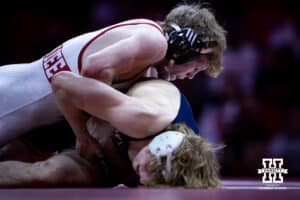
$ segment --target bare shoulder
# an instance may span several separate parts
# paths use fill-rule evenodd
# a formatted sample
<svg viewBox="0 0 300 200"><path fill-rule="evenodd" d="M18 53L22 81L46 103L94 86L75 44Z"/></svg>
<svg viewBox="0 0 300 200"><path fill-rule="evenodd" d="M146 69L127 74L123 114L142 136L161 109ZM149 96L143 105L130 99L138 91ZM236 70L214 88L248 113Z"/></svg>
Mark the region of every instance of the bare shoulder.
<svg viewBox="0 0 300 200"><path fill-rule="evenodd" d="M128 24L135 24L139 27L138 29L134 28L134 31L136 35L140 36L141 39L143 43L141 44L144 44L148 46L159 46L165 48L167 48L167 41L164 35L163 30L160 25L156 22L152 20L148 19L131 19L133 20L128 20L121 23Z"/></svg>
<svg viewBox="0 0 300 200"><path fill-rule="evenodd" d="M180 105L180 100L181 96L179 90L176 86L171 83L164 80L160 80L156 79L157 80L151 80L140 82L133 86L127 94L135 99L139 99L137 100L145 105L150 109L152 113L155 112L155 118L159 119L160 124L164 122L167 124L171 122L176 116L178 112Z"/></svg>

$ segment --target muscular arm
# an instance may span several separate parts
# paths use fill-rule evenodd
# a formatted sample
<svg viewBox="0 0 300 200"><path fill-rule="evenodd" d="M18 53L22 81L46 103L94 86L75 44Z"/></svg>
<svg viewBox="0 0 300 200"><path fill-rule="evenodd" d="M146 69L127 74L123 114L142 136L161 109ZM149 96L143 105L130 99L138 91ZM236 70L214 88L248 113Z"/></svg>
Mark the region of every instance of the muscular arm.
<svg viewBox="0 0 300 200"><path fill-rule="evenodd" d="M90 116L84 111L80 109L77 108L74 104L70 103L70 99L73 98L67 95L69 95L66 91L62 90L55 90L55 87L54 89L54 94L56 98L56 102L59 108L70 125L76 137L76 148L81 155L88 159L93 159L97 158L100 153L95 140L91 137L87 129L87 127L86 123Z"/></svg>
<svg viewBox="0 0 300 200"><path fill-rule="evenodd" d="M132 71L141 71L147 67L151 64L157 62L163 58L166 52L167 46L166 41L163 35L155 28L151 26L147 25L148 27L144 29L138 29L134 34L92 54L88 56L86 64L83 67L81 74L84 76L95 78L104 82L111 84L114 77Z"/></svg>
<svg viewBox="0 0 300 200"><path fill-rule="evenodd" d="M95 186L96 182L98 184L105 181L97 165L86 160L74 152L72 151L65 153L61 153L57 155L53 156L46 160L32 163L19 161L8 161L0 162L0 188L33 187L78 187L82 187Z"/></svg>
<svg viewBox="0 0 300 200"><path fill-rule="evenodd" d="M163 58L167 47L165 38L162 35L156 28L149 26L146 31L143 29L138 29L135 34L127 38L121 40L105 48L90 55L87 59L86 65L83 66L82 75L94 78L110 85L115 76L117 76L123 73L127 73L132 70L136 70L137 67L142 68L137 71L141 71L151 64ZM88 135L85 124L87 119L83 111L88 111L77 105L70 103L70 100L75 98L81 101L81 96L80 98L73 94L72 92L70 97L70 91L64 90L57 90L56 92L54 87L54 93L61 111L62 111L72 128L77 138L77 148L81 154L88 158L93 157L92 152L93 147L91 139ZM80 89L86 89L85 85L79 86L74 88L83 87ZM60 84L68 84L67 81ZM101 118L106 120L105 117ZM89 100L90 103L93 100Z"/></svg>
<svg viewBox="0 0 300 200"><path fill-rule="evenodd" d="M159 87L154 87L148 86L135 89L131 92L130 96L124 94L103 83L93 79L75 75L69 72L61 72L53 78L52 85L56 93L62 91L65 93L68 98L70 104L74 105L78 109L83 110L94 116L109 122L114 127L118 129L124 133L134 137L143 137L154 134L166 127L176 115L178 109L172 101L169 95L179 95L178 90L171 84L167 83L167 87L160 87L163 85L158 85Z"/></svg>

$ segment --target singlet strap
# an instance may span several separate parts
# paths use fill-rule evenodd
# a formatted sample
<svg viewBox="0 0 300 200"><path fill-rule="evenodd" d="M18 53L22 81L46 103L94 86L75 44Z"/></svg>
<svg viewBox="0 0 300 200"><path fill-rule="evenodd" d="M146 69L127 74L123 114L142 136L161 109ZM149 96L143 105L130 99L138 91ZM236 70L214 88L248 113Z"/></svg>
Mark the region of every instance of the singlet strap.
<svg viewBox="0 0 300 200"><path fill-rule="evenodd" d="M117 130L116 131L115 129L114 134L119 135L120 138L124 141L142 141L146 140L151 139L158 135L159 133L152 135L141 138L137 138L129 136Z"/></svg>

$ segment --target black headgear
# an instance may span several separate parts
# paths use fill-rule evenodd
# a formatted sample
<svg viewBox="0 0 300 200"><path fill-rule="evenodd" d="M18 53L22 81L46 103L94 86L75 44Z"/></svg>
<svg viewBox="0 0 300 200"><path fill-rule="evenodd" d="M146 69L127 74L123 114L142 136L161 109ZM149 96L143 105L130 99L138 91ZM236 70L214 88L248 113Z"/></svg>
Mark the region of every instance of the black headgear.
<svg viewBox="0 0 300 200"><path fill-rule="evenodd" d="M176 24L171 24L171 27L174 29L168 33L168 48L166 56L166 58L174 60L176 64L182 64L192 60L199 56L203 48L209 48L207 47L207 43L203 43L198 37L197 33L191 28L187 27L182 28L182 29Z"/></svg>

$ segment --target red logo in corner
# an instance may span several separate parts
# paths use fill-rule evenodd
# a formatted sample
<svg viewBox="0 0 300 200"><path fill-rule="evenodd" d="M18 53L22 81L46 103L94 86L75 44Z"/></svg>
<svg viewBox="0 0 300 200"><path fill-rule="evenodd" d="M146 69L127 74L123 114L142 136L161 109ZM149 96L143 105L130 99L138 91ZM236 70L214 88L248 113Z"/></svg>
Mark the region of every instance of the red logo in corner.
<svg viewBox="0 0 300 200"><path fill-rule="evenodd" d="M43 68L46 76L49 82L51 82L52 77L57 73L61 71L71 71L63 55L62 50L62 46L63 45L59 46L55 49L43 57Z"/></svg>

